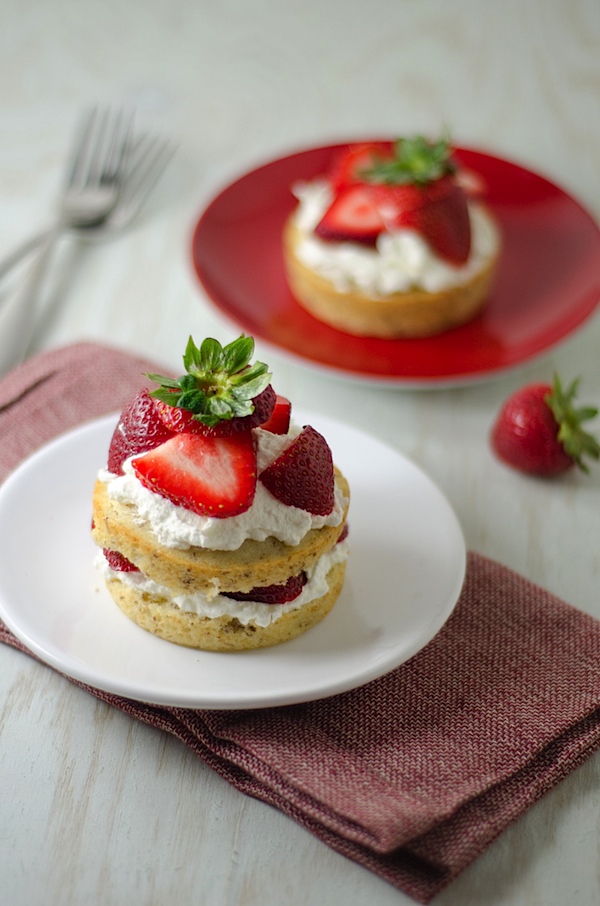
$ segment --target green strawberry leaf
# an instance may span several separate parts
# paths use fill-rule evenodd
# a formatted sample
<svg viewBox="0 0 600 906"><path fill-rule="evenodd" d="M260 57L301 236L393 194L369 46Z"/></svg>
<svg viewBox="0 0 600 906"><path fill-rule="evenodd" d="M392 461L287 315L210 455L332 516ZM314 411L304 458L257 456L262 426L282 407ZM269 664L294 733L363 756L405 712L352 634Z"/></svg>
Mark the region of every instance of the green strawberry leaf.
<svg viewBox="0 0 600 906"><path fill-rule="evenodd" d="M580 380L576 378L565 391L559 376L555 373L553 383L552 390L545 398L545 402L549 407L559 428L557 436L565 451L584 472L589 472L588 464L583 460L585 456L598 460L600 456L600 445L595 437L582 428L582 422L595 418L598 413L598 408L586 406L575 409L574 404L575 397L578 391Z"/></svg>
<svg viewBox="0 0 600 906"><path fill-rule="evenodd" d="M227 345L223 350L223 367L229 374L233 375L243 370L250 362L254 349L254 342L252 338L248 337L241 337L236 341Z"/></svg>
<svg viewBox="0 0 600 906"><path fill-rule="evenodd" d="M452 150L446 137L435 142L431 142L419 135L413 138L401 138L396 141L394 148L395 155L392 160L382 160L360 174L369 182L381 184L410 184L425 185L449 174L454 173L456 168L452 158Z"/></svg>
<svg viewBox="0 0 600 906"><path fill-rule="evenodd" d="M254 339L243 335L224 347L215 338L206 338L198 348L190 335L183 358L186 373L176 380L159 374L147 374L147 378L160 385L149 394L164 403L191 412L194 418L211 427L221 421L252 414L254 407L252 400L270 384L271 375L266 364L260 362L250 363L254 350Z"/></svg>

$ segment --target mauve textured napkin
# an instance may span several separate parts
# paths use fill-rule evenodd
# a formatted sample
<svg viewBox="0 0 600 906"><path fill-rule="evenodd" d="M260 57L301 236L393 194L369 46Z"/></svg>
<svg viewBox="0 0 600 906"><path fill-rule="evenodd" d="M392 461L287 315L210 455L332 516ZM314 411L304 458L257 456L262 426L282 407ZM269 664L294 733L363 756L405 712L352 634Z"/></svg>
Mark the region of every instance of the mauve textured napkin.
<svg viewBox="0 0 600 906"><path fill-rule="evenodd" d="M420 902L427 902L458 875L507 825L584 760L600 743L600 624L500 564L470 552L465 584L455 611L438 636L406 664L359 689L321 701L283 708L248 711L202 711L149 706L85 687L91 693L136 718L173 733L237 788L280 809L337 851L367 867ZM164 368L115 350L87 343L42 355L22 365L0 382L0 481L29 453L61 431L122 406L136 389L146 384L142 372ZM26 651L19 641L0 623L0 640Z"/></svg>

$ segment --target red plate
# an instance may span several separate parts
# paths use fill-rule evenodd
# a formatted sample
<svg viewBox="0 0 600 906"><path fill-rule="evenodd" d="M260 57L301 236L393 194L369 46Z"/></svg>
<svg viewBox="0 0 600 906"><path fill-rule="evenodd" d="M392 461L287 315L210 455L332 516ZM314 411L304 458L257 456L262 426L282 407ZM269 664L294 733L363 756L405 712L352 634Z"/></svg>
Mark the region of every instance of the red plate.
<svg viewBox="0 0 600 906"><path fill-rule="evenodd" d="M220 193L202 214L193 234L192 256L197 275L217 307L247 333L312 366L379 383L425 386L480 380L516 366L540 355L563 339L592 314L600 298L600 230L588 213L570 196L544 178L510 162L473 150L461 149L456 153L466 166L482 175L488 187L487 202L499 222L503 237L503 249L495 287L483 312L471 323L434 338L411 340L384 340L354 337L317 321L295 302L285 280L281 241L282 224L296 203L289 186L325 172L332 155L341 145L306 150L274 161L247 173Z"/></svg>

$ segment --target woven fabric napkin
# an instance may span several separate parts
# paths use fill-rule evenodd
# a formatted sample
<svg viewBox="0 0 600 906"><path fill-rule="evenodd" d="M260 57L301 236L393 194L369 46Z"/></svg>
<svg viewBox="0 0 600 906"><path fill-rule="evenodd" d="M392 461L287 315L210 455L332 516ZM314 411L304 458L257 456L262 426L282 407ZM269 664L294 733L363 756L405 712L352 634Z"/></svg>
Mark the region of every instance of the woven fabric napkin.
<svg viewBox="0 0 600 906"><path fill-rule="evenodd" d="M239 790L273 805L342 854L361 864L424 904L456 877L507 825L584 760L600 743L600 624L500 564L470 552L465 586L453 615L434 640L406 664L359 689L321 701L280 708L246 711L198 711L141 704L85 686L90 693L136 718L174 734ZM15 370L0 382L0 481L28 454L61 431L122 406L136 389L145 385L144 372L166 369L121 352L88 343L41 355ZM0 640L26 650L0 621Z"/></svg>

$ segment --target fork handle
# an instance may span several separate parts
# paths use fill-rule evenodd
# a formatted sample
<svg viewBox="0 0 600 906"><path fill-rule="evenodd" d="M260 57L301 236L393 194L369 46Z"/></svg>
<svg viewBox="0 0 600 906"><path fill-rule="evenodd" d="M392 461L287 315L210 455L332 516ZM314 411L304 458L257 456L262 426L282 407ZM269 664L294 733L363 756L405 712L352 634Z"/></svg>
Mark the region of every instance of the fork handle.
<svg viewBox="0 0 600 906"><path fill-rule="evenodd" d="M39 241L42 246L22 284L5 299L0 301L0 375L4 374L19 363L25 358L35 326L35 310L41 283L46 272L57 238L60 233L60 225L44 233Z"/></svg>
<svg viewBox="0 0 600 906"><path fill-rule="evenodd" d="M53 232L53 228L49 228L37 233L21 244L4 258L0 263L0 281L26 257L31 253Z"/></svg>

